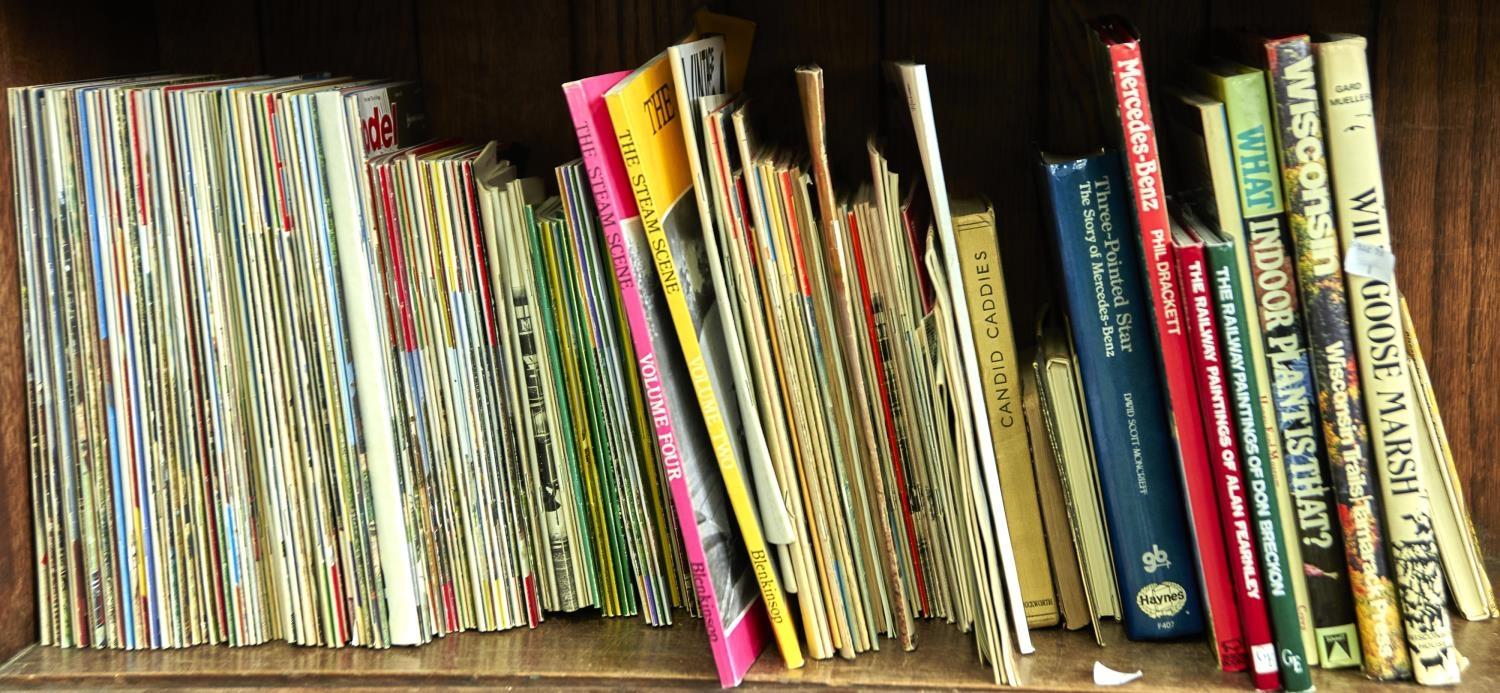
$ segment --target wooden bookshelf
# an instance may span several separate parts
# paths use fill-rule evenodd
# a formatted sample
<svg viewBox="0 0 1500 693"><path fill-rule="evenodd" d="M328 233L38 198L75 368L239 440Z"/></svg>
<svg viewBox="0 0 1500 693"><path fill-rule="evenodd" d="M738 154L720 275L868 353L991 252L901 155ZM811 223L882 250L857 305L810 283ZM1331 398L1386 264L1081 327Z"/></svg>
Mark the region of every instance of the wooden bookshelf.
<svg viewBox="0 0 1500 693"><path fill-rule="evenodd" d="M277 643L245 648L210 646L159 652L68 650L32 645L0 668L0 688L52 686L85 689L107 686L139 687L306 686L366 687L451 686L515 687L714 688L718 683L701 625L687 618L669 628L652 629L637 619L578 618L552 618L535 630L498 633L465 633L417 647L386 650L309 648ZM1096 660L1122 671L1142 670L1145 677L1121 690L1246 691L1248 676L1217 671L1206 642L1136 643L1125 640L1122 627L1109 622L1103 630L1107 646L1100 648L1087 631L1067 632L1055 629L1034 632L1037 653L1021 659L1024 687L1034 690L1082 690L1092 688L1092 668ZM788 671L772 647L764 654L745 678L744 688L779 686L868 689L961 689L994 688L989 670L979 666L972 638L943 623L925 622L919 625L917 651L903 653L893 640L883 642L882 651L861 654L854 660L810 661L802 670ZM1500 690L1500 630L1495 623L1455 621L1458 648L1473 662L1464 679L1466 690ZM1319 691L1387 691L1418 688L1366 681L1356 670L1316 671L1314 679Z"/></svg>
<svg viewBox="0 0 1500 693"><path fill-rule="evenodd" d="M748 89L770 119L764 134L797 143L802 137L791 67L814 60L825 67L834 173L856 180L865 134L881 123L880 59L911 57L927 62L950 185L955 194L985 193L997 206L1008 286L1020 335L1050 292L1033 150L1078 151L1100 144L1081 19L1106 12L1126 14L1142 29L1154 88L1215 42L1216 30L1251 25L1275 31L1351 31L1371 37L1381 142L1402 288L1411 303L1478 526L1500 531L1500 478L1489 464L1500 441L1500 345L1490 326L1500 322L1500 246L1482 240L1500 224L1500 163L1495 136L1500 123L1500 5L1477 0L927 0L708 0L709 8L752 18L759 26ZM534 171L578 155L558 85L571 78L636 66L682 34L697 0L217 0L0 0L0 87L157 70L253 74L317 70L423 80L437 133L509 140L527 145ZM687 618L671 629L653 630L633 620L555 619L536 631L453 637L419 648L384 651L307 649L278 644L244 649L213 647L150 653L80 652L38 647L21 331L8 137L0 137L0 513L0 661L0 686L350 685L657 686L712 687L715 682L703 633ZM1202 644L1132 645L1113 627L1102 651L1086 635L1044 632L1022 667L1027 685L1044 689L1089 688L1092 661L1144 669L1151 689L1243 689L1243 677L1216 674ZM984 687L990 679L976 664L971 640L942 625L927 625L916 653L887 651L787 672L770 653L753 668L746 686L781 684L848 687ZM1458 623L1460 648L1474 661L1465 684L1478 691L1500 687L1500 626ZM1361 678L1346 672L1317 678L1323 691L1363 689Z"/></svg>

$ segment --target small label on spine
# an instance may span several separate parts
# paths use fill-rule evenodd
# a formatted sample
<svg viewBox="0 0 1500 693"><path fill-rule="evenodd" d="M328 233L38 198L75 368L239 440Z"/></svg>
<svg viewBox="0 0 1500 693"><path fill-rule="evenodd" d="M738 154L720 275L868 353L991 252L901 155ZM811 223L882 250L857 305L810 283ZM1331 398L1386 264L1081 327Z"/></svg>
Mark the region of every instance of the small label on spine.
<svg viewBox="0 0 1500 693"><path fill-rule="evenodd" d="M1277 661L1275 647L1270 642L1251 647L1251 658L1253 671L1258 674L1276 673L1277 669Z"/></svg>
<svg viewBox="0 0 1500 693"><path fill-rule="evenodd" d="M1395 281L1395 256L1390 250L1384 247L1361 242L1351 243L1345 255L1344 266L1345 273L1381 281L1389 284Z"/></svg>

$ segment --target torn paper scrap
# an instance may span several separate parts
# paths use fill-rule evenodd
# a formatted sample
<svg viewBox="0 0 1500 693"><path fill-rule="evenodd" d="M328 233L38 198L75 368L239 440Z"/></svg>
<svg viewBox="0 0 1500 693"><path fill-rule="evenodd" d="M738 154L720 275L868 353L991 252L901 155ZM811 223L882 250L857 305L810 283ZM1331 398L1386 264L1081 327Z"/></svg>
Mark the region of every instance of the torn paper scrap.
<svg viewBox="0 0 1500 693"><path fill-rule="evenodd" d="M1105 665L1101 662L1095 661L1093 672L1094 683L1099 686L1117 686L1129 683L1142 677L1144 673L1138 670L1130 673L1117 671Z"/></svg>

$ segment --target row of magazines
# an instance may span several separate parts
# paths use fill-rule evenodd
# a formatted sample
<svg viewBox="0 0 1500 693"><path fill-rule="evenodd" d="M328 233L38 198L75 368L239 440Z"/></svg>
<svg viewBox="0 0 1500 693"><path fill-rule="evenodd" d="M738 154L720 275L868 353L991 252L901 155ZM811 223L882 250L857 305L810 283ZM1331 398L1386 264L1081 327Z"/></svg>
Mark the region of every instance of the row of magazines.
<svg viewBox="0 0 1500 693"><path fill-rule="evenodd" d="M1207 70L1199 92L1172 92L1171 124L1184 137L1168 223L1137 38L1113 19L1092 23L1117 152L1043 159L1061 301L1036 324L1035 349L1022 354L1007 299L995 208L984 198L949 198L925 65L885 64L890 131L870 138L854 189L836 189L828 157L823 73L817 66L797 68L805 147L763 142L742 93L754 24L700 11L692 33L637 69L561 84L582 158L528 176L524 146L430 133L420 84L317 74L295 76L144 75L12 89L10 94L42 642L66 647L148 649L282 640L303 645L393 647L460 632L536 628L552 613L637 617L654 627L701 618L721 682L736 685L764 649L789 666L919 643L915 623L935 620L971 633L997 684L1022 684L1016 657L1034 652L1031 630L1092 627L1116 617L1134 640L1206 634L1223 669L1253 672L1255 687L1306 690L1306 666L1360 664L1361 641L1388 638L1365 652L1394 658L1388 632L1365 627L1371 612L1342 588L1348 624L1330 624L1316 642L1293 512L1337 491L1321 577L1378 572L1351 548L1346 465L1385 462L1367 449L1362 461L1333 455L1314 440L1309 462L1288 443L1254 301L1262 241L1250 252L1252 170L1242 167L1236 114L1248 109L1220 83L1259 79L1263 129L1274 132L1266 71ZM1434 405L1419 410L1445 575L1469 618L1496 612ZM1423 640L1418 681L1456 680L1462 657L1440 638ZM1313 211L1293 208L1286 249L1307 247ZM1414 341L1407 400L1432 400ZM1308 429L1332 406L1320 390L1301 405ZM1375 678L1400 678L1399 664L1363 659ZM1310 495L1298 473L1337 468ZM1316 345L1326 321L1292 329ZM1400 559L1383 589L1408 588ZM1389 237L1367 253L1377 276ZM1275 135L1260 139L1276 177ZM1378 538L1384 518L1358 501Z"/></svg>

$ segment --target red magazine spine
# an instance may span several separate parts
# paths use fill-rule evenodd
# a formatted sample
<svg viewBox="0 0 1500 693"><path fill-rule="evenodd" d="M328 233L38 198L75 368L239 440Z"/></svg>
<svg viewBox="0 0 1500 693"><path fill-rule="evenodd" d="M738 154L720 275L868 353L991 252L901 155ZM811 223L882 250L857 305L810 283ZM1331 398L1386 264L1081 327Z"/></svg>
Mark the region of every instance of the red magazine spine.
<svg viewBox="0 0 1500 693"><path fill-rule="evenodd" d="M1268 613L1263 597L1243 473L1240 467L1237 434L1229 406L1230 398L1226 382L1205 248L1201 244L1177 246L1178 261L1187 289L1186 302L1188 306L1187 326L1192 340L1192 357L1199 379L1200 407L1221 515L1221 527L1228 556L1239 625L1239 664L1232 669L1227 654L1223 659L1225 671L1250 669L1254 686L1259 690L1279 689L1278 665ZM1231 634L1215 630L1219 638L1221 654L1226 651L1225 640Z"/></svg>
<svg viewBox="0 0 1500 693"><path fill-rule="evenodd" d="M1101 20L1093 25L1109 59L1108 74L1122 141L1122 152L1131 186L1142 251L1167 394L1169 419L1178 445L1179 462L1192 532L1210 616L1217 620L1220 613L1232 610L1233 598L1219 527L1218 512L1201 421L1195 380L1182 317L1182 295L1171 241L1165 190L1139 40L1122 20Z"/></svg>

